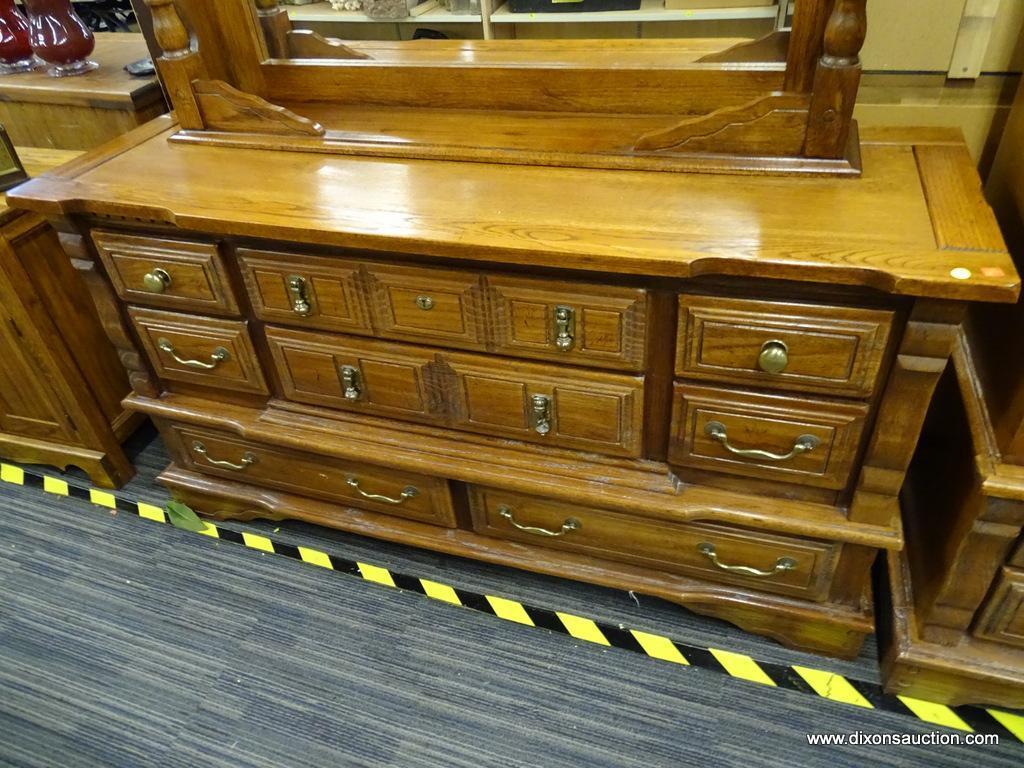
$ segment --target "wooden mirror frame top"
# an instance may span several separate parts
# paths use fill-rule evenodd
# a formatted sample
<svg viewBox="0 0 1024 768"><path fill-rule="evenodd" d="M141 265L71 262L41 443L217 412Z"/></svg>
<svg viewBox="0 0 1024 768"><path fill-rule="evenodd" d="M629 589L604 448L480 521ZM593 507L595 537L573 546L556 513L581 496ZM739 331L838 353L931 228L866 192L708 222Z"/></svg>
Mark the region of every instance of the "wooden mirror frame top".
<svg viewBox="0 0 1024 768"><path fill-rule="evenodd" d="M866 33L866 0L799 0L790 29L720 51L685 40L613 40L344 42L294 28L278 0L145 0L152 12L155 38L162 51L157 61L181 128L170 140L327 153L544 165L677 171L859 175L859 145L853 111L861 73L859 55ZM178 11L190 20L191 33Z"/></svg>

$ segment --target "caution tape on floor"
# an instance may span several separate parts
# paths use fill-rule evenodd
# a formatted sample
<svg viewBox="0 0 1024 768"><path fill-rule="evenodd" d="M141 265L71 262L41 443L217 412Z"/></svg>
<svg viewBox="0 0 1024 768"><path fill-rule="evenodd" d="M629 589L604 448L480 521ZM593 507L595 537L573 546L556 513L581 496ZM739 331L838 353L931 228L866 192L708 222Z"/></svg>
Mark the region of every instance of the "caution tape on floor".
<svg viewBox="0 0 1024 768"><path fill-rule="evenodd" d="M722 649L692 645L660 635L527 604L506 597L477 593L431 580L399 573L381 566L343 558L324 551L276 541L259 534L235 530L205 521L205 528L198 534L358 577L368 582L418 593L432 599L484 613L506 621L556 632L582 641L632 652L660 661L709 670L755 684L809 694L841 704L910 716L930 724L961 731L998 734L1024 743L1024 714L1002 710L969 706L954 707L884 692L879 684L853 679L834 672L802 666L756 660L750 656ZM39 474L11 464L0 463L0 482L38 488L47 493L84 500L98 506L132 514L156 522L167 523L167 514L162 508L102 490L74 485L55 477Z"/></svg>

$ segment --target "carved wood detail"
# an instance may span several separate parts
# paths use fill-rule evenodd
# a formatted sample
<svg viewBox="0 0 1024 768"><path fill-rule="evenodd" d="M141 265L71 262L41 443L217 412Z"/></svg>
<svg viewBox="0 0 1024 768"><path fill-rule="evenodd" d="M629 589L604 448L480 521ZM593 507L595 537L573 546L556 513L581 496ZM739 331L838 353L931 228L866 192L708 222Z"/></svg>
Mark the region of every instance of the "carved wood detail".
<svg viewBox="0 0 1024 768"><path fill-rule="evenodd" d="M322 126L291 111L239 90L221 81L211 80L197 80L192 85L196 100L206 128L219 131L281 135L323 136L325 132Z"/></svg>
<svg viewBox="0 0 1024 768"><path fill-rule="evenodd" d="M292 25L286 10L279 6L278 0L254 0L257 13L263 33L265 42L268 52L272 58L289 58L289 48L287 40L288 33L292 30Z"/></svg>
<svg viewBox="0 0 1024 768"><path fill-rule="evenodd" d="M724 50L706 55L697 60L698 63L732 63L749 62L753 63L774 62L785 62L790 44L791 32L787 30L777 30L757 39L739 43Z"/></svg>
<svg viewBox="0 0 1024 768"><path fill-rule="evenodd" d="M671 152L676 151L729 152L762 148L769 154L787 155L799 150L798 142L785 142L786 135L772 130L770 123L784 123L799 130L799 123L806 119L809 98L802 94L777 93L762 97L737 107L726 107L705 115L687 119L668 129L651 132L640 137L633 148L637 151Z"/></svg>
<svg viewBox="0 0 1024 768"><path fill-rule="evenodd" d="M287 57L294 59L371 59L369 55L354 49L337 39L333 38L327 38L312 30L289 30L286 36L286 43Z"/></svg>
<svg viewBox="0 0 1024 768"><path fill-rule="evenodd" d="M206 72L199 54L192 49L190 35L178 13L173 0L145 0L152 13L154 34L162 52L156 63L159 69L172 106L182 129L199 130L204 128L202 115L192 88L192 81L206 77Z"/></svg>

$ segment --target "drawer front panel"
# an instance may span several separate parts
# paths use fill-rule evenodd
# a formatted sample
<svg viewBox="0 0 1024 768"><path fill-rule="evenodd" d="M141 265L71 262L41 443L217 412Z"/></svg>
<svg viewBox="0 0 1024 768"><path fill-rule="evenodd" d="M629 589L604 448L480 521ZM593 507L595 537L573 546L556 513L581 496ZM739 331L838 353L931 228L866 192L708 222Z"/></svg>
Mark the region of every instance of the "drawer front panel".
<svg viewBox="0 0 1024 768"><path fill-rule="evenodd" d="M158 376L162 378L250 393L269 394L245 321L237 321L206 318L132 307L129 312L139 333L141 342L152 362Z"/></svg>
<svg viewBox="0 0 1024 768"><path fill-rule="evenodd" d="M447 480L379 466L284 450L213 431L185 426L174 426L174 430L189 465L198 471L241 481L258 483L294 493L337 501L356 507L455 528L455 516Z"/></svg>
<svg viewBox="0 0 1024 768"><path fill-rule="evenodd" d="M256 314L260 319L359 334L372 334L373 330L359 280L359 263L342 260L294 256L244 249L239 249L237 253L242 274Z"/></svg>
<svg viewBox="0 0 1024 768"><path fill-rule="evenodd" d="M486 349L485 315L479 278L471 273L380 264L367 264L369 298L378 334L384 337L474 349Z"/></svg>
<svg viewBox="0 0 1024 768"><path fill-rule="evenodd" d="M574 364L637 371L643 370L645 361L645 341L647 314L647 296L644 290L488 275L487 280L490 300L494 350L505 354L562 361Z"/></svg>
<svg viewBox="0 0 1024 768"><path fill-rule="evenodd" d="M412 347L341 336L332 336L267 327L267 339L287 398L295 401L426 423L442 423L446 420L443 404L431 373L431 366L435 357L433 352Z"/></svg>
<svg viewBox="0 0 1024 768"><path fill-rule="evenodd" d="M676 384L674 390L673 423L668 462L673 464L839 490L847 485L855 462L868 410L868 405L783 396L772 396Z"/></svg>
<svg viewBox="0 0 1024 768"><path fill-rule="evenodd" d="M213 314L238 315L238 305L231 288L224 264L214 244L133 236L94 230L92 237L118 295L127 301L171 309L190 310Z"/></svg>
<svg viewBox="0 0 1024 768"><path fill-rule="evenodd" d="M483 358L467 355L443 355L449 374L446 389L452 412L453 426L479 432L578 450L635 457L641 454L643 406L643 378Z"/></svg>
<svg viewBox="0 0 1024 768"><path fill-rule="evenodd" d="M1024 571L1012 568L1003 568L996 586L985 605L976 627L975 634L983 638L1024 648Z"/></svg>
<svg viewBox="0 0 1024 768"><path fill-rule="evenodd" d="M689 295L680 296L680 323L676 361L677 376L732 382L755 382L764 387L865 397L875 389L882 368L894 318L891 311L816 306Z"/></svg>
<svg viewBox="0 0 1024 768"><path fill-rule="evenodd" d="M678 524L639 518L609 511L587 508L486 488L470 486L470 505L474 529L482 534L586 554L608 560L622 561L722 582L811 599L825 598L841 545L700 523Z"/></svg>

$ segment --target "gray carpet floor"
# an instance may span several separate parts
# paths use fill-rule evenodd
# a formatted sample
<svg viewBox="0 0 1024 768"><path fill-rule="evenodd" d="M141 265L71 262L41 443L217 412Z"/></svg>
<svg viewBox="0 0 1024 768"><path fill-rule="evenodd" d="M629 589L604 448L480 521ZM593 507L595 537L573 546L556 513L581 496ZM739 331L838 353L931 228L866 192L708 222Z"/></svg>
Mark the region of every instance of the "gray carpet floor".
<svg viewBox="0 0 1024 768"><path fill-rule="evenodd" d="M0 483L0 766L383 766L401 768L473 766L589 767L736 766L1022 766L1024 745L1008 741L987 747L809 747L805 735L818 732L927 733L934 727L900 715L836 704L809 695L759 686L704 670L662 663L629 652L603 648L307 565L30 489ZM272 534L275 540L307 546L460 587L667 635L684 642L749 653L759 659L831 669L864 680L877 680L877 650L870 640L858 660L844 662L802 654L659 600L483 564L296 523L228 524L233 528ZM132 440L139 475L121 494L160 504L167 496L152 478L168 462L163 447L148 429Z"/></svg>

